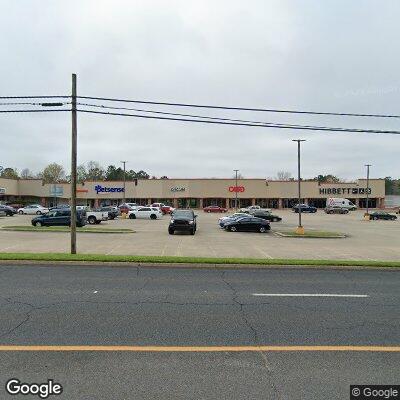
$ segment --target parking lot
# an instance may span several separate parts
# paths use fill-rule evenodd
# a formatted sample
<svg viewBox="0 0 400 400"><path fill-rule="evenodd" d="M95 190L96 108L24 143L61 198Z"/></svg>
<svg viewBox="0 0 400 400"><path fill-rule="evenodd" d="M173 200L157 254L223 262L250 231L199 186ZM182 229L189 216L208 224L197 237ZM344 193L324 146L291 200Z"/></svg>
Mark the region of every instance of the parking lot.
<svg viewBox="0 0 400 400"><path fill-rule="evenodd" d="M327 215L321 209L315 214L303 214L303 224L306 229L320 230L344 233L349 236L343 239L288 238L276 236L274 232L294 229L297 224L298 215L288 210L275 210L274 212L283 218L282 222L271 223L272 231L265 234L245 232L227 232L219 228L217 221L223 214L207 214L198 210L198 230L194 236L185 233L169 235L167 231L169 216L165 216L159 220L139 220L119 219L112 221L102 222L100 226L114 228L132 228L136 232L131 234L118 234L78 233L78 253L88 253L122 255L126 254L139 255L157 255L180 256L275 258L334 259L365 260L398 260L400 256L400 220L392 221L363 221L363 211L354 211L347 215ZM0 252L69 252L69 234L56 232L16 232L0 230ZM16 215L12 217L0 218L0 226L11 225L30 225L32 216Z"/></svg>

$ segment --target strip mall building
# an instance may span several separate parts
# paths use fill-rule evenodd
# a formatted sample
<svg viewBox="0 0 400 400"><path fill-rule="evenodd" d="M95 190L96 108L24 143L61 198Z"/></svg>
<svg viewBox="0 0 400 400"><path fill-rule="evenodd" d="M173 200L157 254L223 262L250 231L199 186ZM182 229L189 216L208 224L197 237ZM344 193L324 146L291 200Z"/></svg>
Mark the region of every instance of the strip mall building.
<svg viewBox="0 0 400 400"><path fill-rule="evenodd" d="M240 207L255 205L271 208L288 208L297 203L298 186L296 181L271 181L263 179L239 179L236 187L235 179L152 179L148 180L126 181L125 192L123 182L119 181L88 181L77 186L77 203L81 205L88 205L93 207L101 205L117 205L122 203L124 198L129 202L135 202L143 205L155 202L161 202L178 207L202 208L209 205L218 205L230 208L234 208L236 193L238 198ZM31 179L8 179L0 178L0 201L8 203L38 203L48 206L68 203L70 198L70 184L44 184L41 180ZM360 179L355 182L347 183L321 184L315 181L301 181L301 195L305 203L321 208L325 207L327 197L341 197L349 199L361 208L365 208L366 204L367 186L365 179ZM369 191L370 207L383 208L385 199L385 179L369 179Z"/></svg>

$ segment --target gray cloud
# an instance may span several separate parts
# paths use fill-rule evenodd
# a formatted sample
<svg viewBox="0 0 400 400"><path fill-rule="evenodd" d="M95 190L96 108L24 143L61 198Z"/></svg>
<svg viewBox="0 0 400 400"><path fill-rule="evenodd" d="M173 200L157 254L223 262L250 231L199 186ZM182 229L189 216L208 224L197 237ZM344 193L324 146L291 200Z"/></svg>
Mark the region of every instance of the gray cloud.
<svg viewBox="0 0 400 400"><path fill-rule="evenodd" d="M398 2L354 1L217 1L79 1L59 2L43 1L2 2L1 24L4 34L0 38L2 61L0 65L2 95L45 94L69 94L71 72L78 73L78 93L85 95L256 107L375 113L398 113L399 85L398 81L399 61L397 38L400 32L396 19L400 6ZM129 159L129 168L147 170L151 174L175 177L232 177L232 168L239 168L245 177L275 176L278 170L296 171L296 148L291 139L301 137L308 139L303 148L303 172L309 177L322 173L332 173L347 179L363 176L365 162L373 163L372 177L398 176L394 167L398 158L398 136L369 134L322 133L208 125L90 115L79 115L79 161L99 160L104 165ZM1 165L40 170L48 162L59 161L69 168L70 116L57 113L39 115L0 115ZM291 116L279 114L216 112L184 109L188 112L265 121L387 129L399 129L399 121L324 117Z"/></svg>

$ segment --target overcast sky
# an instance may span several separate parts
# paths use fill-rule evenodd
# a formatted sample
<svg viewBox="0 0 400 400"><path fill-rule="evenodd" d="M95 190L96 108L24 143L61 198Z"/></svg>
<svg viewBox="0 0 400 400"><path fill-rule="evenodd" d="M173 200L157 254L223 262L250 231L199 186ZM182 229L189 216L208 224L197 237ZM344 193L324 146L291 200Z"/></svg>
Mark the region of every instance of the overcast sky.
<svg viewBox="0 0 400 400"><path fill-rule="evenodd" d="M54 95L71 94L71 72L78 74L78 95L233 106L344 112L399 114L400 80L399 23L400 2L396 1L264 1L209 1L93 0L65 1L1 0L0 70L1 76L1 95ZM128 169L145 170L153 175L175 177L232 177L236 167L244 177L274 177L280 169L296 174L296 145L290 139L299 138L307 139L303 146L303 176L308 177L330 173L345 179L365 176L365 163L373 164L371 177L398 176L400 135L310 132L267 128L221 126L98 115L80 114L78 118L78 163L97 160L105 166L128 159ZM37 172L50 162L60 162L68 171L70 162L70 113L42 113L38 114L0 114L0 165L30 169ZM151 109L157 110L285 123L400 130L400 120L287 115L283 114L212 111L204 109L176 109L158 106ZM127 106L150 109L147 105L132 105Z"/></svg>

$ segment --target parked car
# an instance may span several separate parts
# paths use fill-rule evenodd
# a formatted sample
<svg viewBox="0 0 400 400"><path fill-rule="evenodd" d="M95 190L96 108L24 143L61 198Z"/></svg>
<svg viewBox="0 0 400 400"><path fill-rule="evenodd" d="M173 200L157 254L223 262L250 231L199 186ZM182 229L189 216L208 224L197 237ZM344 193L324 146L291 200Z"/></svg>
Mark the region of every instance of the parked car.
<svg viewBox="0 0 400 400"><path fill-rule="evenodd" d="M292 207L292 210L297 213L299 212L299 207L300 208L302 213L315 213L317 212L317 208L313 206L310 206L306 204L300 204L300 207L299 206L299 204L296 204L296 205Z"/></svg>
<svg viewBox="0 0 400 400"><path fill-rule="evenodd" d="M108 206L104 206L94 209L94 211L107 212L108 212L108 219L113 220L118 217L119 213L119 211L118 207Z"/></svg>
<svg viewBox="0 0 400 400"><path fill-rule="evenodd" d="M45 226L70 226L71 222L71 209L65 208L55 209L47 213L33 218L31 222L33 226L38 226L36 227ZM79 228L86 224L86 211L82 210L77 210L76 220L76 224Z"/></svg>
<svg viewBox="0 0 400 400"><path fill-rule="evenodd" d="M126 204L122 204L118 206L118 207L120 214L124 214L122 213L128 214L130 210L131 212L132 210L132 208Z"/></svg>
<svg viewBox="0 0 400 400"><path fill-rule="evenodd" d="M87 210L86 212L87 220L89 224L99 224L103 221L107 221L108 219L108 213L109 212L105 211Z"/></svg>
<svg viewBox="0 0 400 400"><path fill-rule="evenodd" d="M250 217L245 217L232 220L226 222L224 228L225 230L233 232L240 231L248 231L264 233L270 230L270 222L260 218Z"/></svg>
<svg viewBox="0 0 400 400"><path fill-rule="evenodd" d="M61 209L70 209L70 205L66 204L62 204L57 206L51 207L50 206L49 211Z"/></svg>
<svg viewBox="0 0 400 400"><path fill-rule="evenodd" d="M260 210L252 213L253 216L259 218L272 222L278 222L282 220L282 218L277 215L273 214L272 213L267 211Z"/></svg>
<svg viewBox="0 0 400 400"><path fill-rule="evenodd" d="M163 215L159 208L153 207L140 207L136 210L130 210L128 214L130 219L153 219L153 220L157 219L162 218Z"/></svg>
<svg viewBox="0 0 400 400"><path fill-rule="evenodd" d="M49 209L40 205L34 204L32 205L28 205L22 208L19 208L18 210L18 214L23 214L32 215L36 214L38 215L45 214L49 212Z"/></svg>
<svg viewBox="0 0 400 400"><path fill-rule="evenodd" d="M347 214L349 213L349 209L348 208L344 208L340 206L329 206L324 209L325 213L330 214Z"/></svg>
<svg viewBox="0 0 400 400"><path fill-rule="evenodd" d="M0 205L0 212L4 213L5 216L12 216L18 212L13 208L9 206L4 205Z"/></svg>
<svg viewBox="0 0 400 400"><path fill-rule="evenodd" d="M205 212L211 213L212 212L226 212L228 211L227 208L224 208L217 205L211 205L213 206L204 207L203 210Z"/></svg>
<svg viewBox="0 0 400 400"><path fill-rule="evenodd" d="M165 215L166 214L173 214L171 213L175 210L172 206L166 205L163 203L154 203L150 206L160 208L161 212Z"/></svg>
<svg viewBox="0 0 400 400"><path fill-rule="evenodd" d="M197 229L197 220L196 222L197 215L195 215L193 210L187 209L175 209L175 210L169 224L168 231L171 236L176 231L188 231L192 235L194 235Z"/></svg>
<svg viewBox="0 0 400 400"><path fill-rule="evenodd" d="M5 217L6 216L6 212L0 209L0 217Z"/></svg>
<svg viewBox="0 0 400 400"><path fill-rule="evenodd" d="M396 220L397 218L397 216L384 211L377 211L370 213L370 219L373 220Z"/></svg>
<svg viewBox="0 0 400 400"><path fill-rule="evenodd" d="M226 222L230 220L232 220L243 217L247 217L248 215L248 214L240 212L230 215L219 218L218 222L220 227L223 228Z"/></svg>

